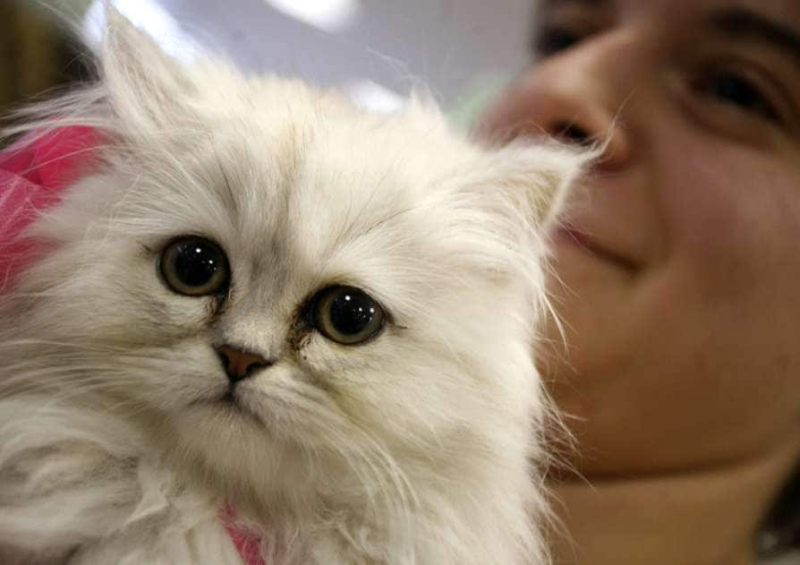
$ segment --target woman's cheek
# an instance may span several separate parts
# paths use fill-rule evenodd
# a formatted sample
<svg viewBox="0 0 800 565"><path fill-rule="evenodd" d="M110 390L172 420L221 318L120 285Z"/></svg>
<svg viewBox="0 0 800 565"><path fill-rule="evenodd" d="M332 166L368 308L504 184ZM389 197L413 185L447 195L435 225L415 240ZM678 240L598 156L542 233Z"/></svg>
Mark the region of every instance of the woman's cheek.
<svg viewBox="0 0 800 565"><path fill-rule="evenodd" d="M771 248L782 243L775 235L775 203L764 178L759 178L755 156L746 151L730 151L726 154L723 147L717 155L708 155L685 146L673 156L674 166L665 168L659 176L659 198L666 228L667 261L679 267L686 275L708 299L729 301L742 293L751 292L761 278L760 258Z"/></svg>

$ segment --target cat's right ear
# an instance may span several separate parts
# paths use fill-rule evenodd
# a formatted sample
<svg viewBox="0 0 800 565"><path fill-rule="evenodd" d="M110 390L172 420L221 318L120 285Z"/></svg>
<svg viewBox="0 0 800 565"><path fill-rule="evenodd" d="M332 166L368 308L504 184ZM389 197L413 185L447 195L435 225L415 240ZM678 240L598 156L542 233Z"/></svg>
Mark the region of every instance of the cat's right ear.
<svg viewBox="0 0 800 565"><path fill-rule="evenodd" d="M173 129L185 108L183 101L195 90L191 80L178 63L163 51L148 34L138 29L108 2L106 6L106 24L100 52L100 70L106 88L111 109L124 124L128 134L145 137Z"/></svg>

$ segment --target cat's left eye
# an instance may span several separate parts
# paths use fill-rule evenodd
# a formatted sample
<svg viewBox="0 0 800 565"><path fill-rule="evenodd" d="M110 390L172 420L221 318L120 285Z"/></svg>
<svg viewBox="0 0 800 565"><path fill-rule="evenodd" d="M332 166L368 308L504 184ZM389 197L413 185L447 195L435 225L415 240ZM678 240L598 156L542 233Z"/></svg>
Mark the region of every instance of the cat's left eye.
<svg viewBox="0 0 800 565"><path fill-rule="evenodd" d="M226 255L218 245L208 239L192 236L173 240L162 252L160 260L160 272L167 285L176 293L196 297L224 293L228 288L230 276L230 270Z"/></svg>
<svg viewBox="0 0 800 565"><path fill-rule="evenodd" d="M327 338L344 345L354 345L363 343L374 337L382 331L385 325L386 315L383 309L376 301L363 291L357 288L348 286L334 286L321 291L313 301L313 318L315 327Z"/></svg>

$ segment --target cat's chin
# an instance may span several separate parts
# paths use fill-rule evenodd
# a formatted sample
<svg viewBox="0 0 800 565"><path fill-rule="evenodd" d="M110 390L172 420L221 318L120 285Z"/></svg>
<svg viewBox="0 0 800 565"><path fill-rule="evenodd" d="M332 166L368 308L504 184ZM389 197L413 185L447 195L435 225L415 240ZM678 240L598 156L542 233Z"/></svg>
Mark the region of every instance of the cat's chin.
<svg viewBox="0 0 800 565"><path fill-rule="evenodd" d="M258 443L265 449L271 449L275 439L264 419L235 397L225 394L214 398L195 402L178 413L173 421L177 428L179 438L193 446L198 447L217 455L222 455L228 451L235 451L241 443Z"/></svg>
<svg viewBox="0 0 800 565"><path fill-rule="evenodd" d="M214 489L222 492L232 501L243 493L249 493L249 497L257 497L260 504L266 507L287 492L307 492L314 489L313 469L309 466L302 449L292 442L277 437L258 415L252 413L247 408L227 399L219 398L215 401L204 402L194 405L172 419L177 442L178 464L184 466L189 474L199 475L202 482L215 484Z"/></svg>

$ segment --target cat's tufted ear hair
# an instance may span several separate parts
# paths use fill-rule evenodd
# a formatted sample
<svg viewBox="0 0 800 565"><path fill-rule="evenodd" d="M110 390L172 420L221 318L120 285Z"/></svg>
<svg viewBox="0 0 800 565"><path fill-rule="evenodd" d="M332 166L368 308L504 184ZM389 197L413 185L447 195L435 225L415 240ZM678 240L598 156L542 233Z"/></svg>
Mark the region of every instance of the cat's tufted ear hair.
<svg viewBox="0 0 800 565"><path fill-rule="evenodd" d="M172 128L186 109L181 103L195 88L190 79L178 63L163 51L150 36L136 27L108 3L106 3L106 25L100 52L100 70L111 109L124 124L128 133L146 137Z"/></svg>
<svg viewBox="0 0 800 565"><path fill-rule="evenodd" d="M521 140L498 149L489 150L489 162L485 172L488 176L488 184L500 191L500 195L511 209L524 215L538 229L543 229L556 220L562 210L570 188L591 163L601 153L603 149L585 149L554 142L531 141Z"/></svg>
<svg viewBox="0 0 800 565"><path fill-rule="evenodd" d="M452 128L435 95L428 86L418 85L413 88L409 94L403 109L403 113L407 119L415 121L425 129L429 129L433 126L443 131L451 131Z"/></svg>
<svg viewBox="0 0 800 565"><path fill-rule="evenodd" d="M428 116L433 115L443 118L441 107L432 90L427 86L418 85L413 88L408 97L407 107L409 111L423 114Z"/></svg>

